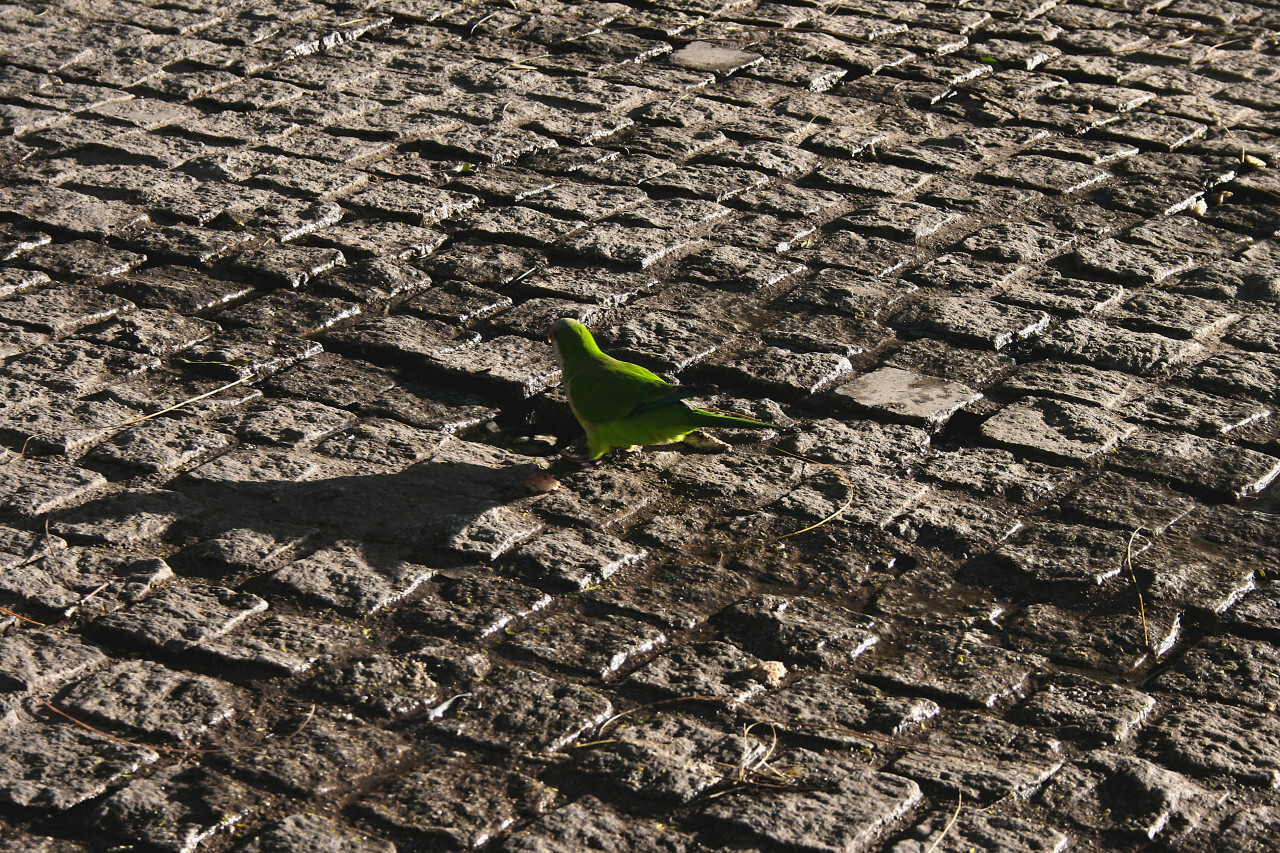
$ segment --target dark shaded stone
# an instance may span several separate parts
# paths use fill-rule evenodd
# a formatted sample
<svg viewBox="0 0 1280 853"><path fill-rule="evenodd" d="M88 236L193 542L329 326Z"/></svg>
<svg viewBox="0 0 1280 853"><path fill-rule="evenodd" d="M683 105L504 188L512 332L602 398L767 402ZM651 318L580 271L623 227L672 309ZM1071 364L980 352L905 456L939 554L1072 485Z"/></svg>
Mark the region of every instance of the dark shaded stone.
<svg viewBox="0 0 1280 853"><path fill-rule="evenodd" d="M174 360L178 363L191 366L205 372L234 379L266 376L320 353L323 349L318 343L282 333L256 329L241 329L231 332L221 333L186 350L184 356Z"/></svg>
<svg viewBox="0 0 1280 853"><path fill-rule="evenodd" d="M198 318L189 318L168 310L143 308L113 319L101 327L88 331L83 335L86 339L104 344L158 356L167 356L208 339L220 329L216 323Z"/></svg>
<svg viewBox="0 0 1280 853"><path fill-rule="evenodd" d="M1004 796L1026 796L1050 778L1064 764L1059 743L1053 739L994 718L971 713L940 717L937 727L928 728L917 744L920 748L909 752L887 765L891 771L917 780L929 787L961 795L968 801L989 802ZM964 760L957 761L954 756L965 756Z"/></svg>
<svg viewBox="0 0 1280 853"><path fill-rule="evenodd" d="M83 396L123 382L158 367L160 362L156 357L107 346L73 340L42 345L10 361L6 367L6 378L44 384L54 391Z"/></svg>
<svg viewBox="0 0 1280 853"><path fill-rule="evenodd" d="M888 525L902 539L928 548L941 550L961 559L985 552L998 545L1024 526L1012 509L945 495L934 494L925 497Z"/></svg>
<svg viewBox="0 0 1280 853"><path fill-rule="evenodd" d="M1280 767L1277 763L1275 745L1280 737L1280 727L1270 712L1261 713L1205 701L1199 701L1188 705L1176 707L1151 725L1150 753L1160 758L1165 763L1197 773L1227 775L1244 784L1267 789L1276 787Z"/></svg>
<svg viewBox="0 0 1280 853"><path fill-rule="evenodd" d="M886 833L890 827L923 799L919 788L914 782L897 775L872 771L862 766L821 755L796 750L782 754L775 760L789 768L790 783L797 789L731 793L712 804L707 811L712 820L749 833L777 846L831 851L864 849Z"/></svg>
<svg viewBox="0 0 1280 853"><path fill-rule="evenodd" d="M877 349L893 337L890 330L871 319L820 314L808 316L787 315L760 331L767 343L797 352L826 352L850 358Z"/></svg>
<svg viewBox="0 0 1280 853"><path fill-rule="evenodd" d="M515 550L512 555L522 575L535 582L551 582L581 589L607 581L618 572L643 560L648 555L646 550L633 547L609 534L593 531L562 530L542 535Z"/></svg>
<svg viewBox="0 0 1280 853"><path fill-rule="evenodd" d="M894 201L851 213L845 219L851 227L863 233L870 233L898 240L917 241L931 236L944 228L958 225L964 219L961 214L946 212L919 202L910 201L898 202Z"/></svg>
<svg viewBox="0 0 1280 853"><path fill-rule="evenodd" d="M1037 397L1056 397L1070 401L1112 409L1144 390L1145 384L1124 372L1099 370L1088 366L1045 361L1020 366L1001 383L1000 390Z"/></svg>
<svg viewBox="0 0 1280 853"><path fill-rule="evenodd" d="M352 424L357 419L354 414L325 404L304 399L265 402L256 405L241 419L237 427L237 434L248 443L293 447L312 444L322 437ZM294 377L292 372L284 375Z"/></svg>
<svg viewBox="0 0 1280 853"><path fill-rule="evenodd" d="M1076 318L1054 326L1031 342L1032 349L1042 355L1084 363L1097 368L1118 370L1143 376L1159 375L1202 351L1201 345L1193 341L1178 340L1147 332L1128 331L1096 320Z"/></svg>
<svg viewBox="0 0 1280 853"><path fill-rule="evenodd" d="M1020 450L1057 462L1074 463L1084 462L1101 453L1108 453L1136 431L1135 427L1100 409L1059 400L1029 397L1001 410L982 424L981 433L991 443Z"/></svg>
<svg viewBox="0 0 1280 853"><path fill-rule="evenodd" d="M1132 738L1156 706L1156 700L1147 694L1118 685L1095 681L1079 675L1062 673L1041 678L1037 691L1011 712L1015 720L1053 731L1061 736L1091 744L1110 744L1121 743Z"/></svg>
<svg viewBox="0 0 1280 853"><path fill-rule="evenodd" d="M958 853L978 849L1014 849L1038 853L1050 853L1064 849L1070 842L1070 836L1043 823L1015 817L985 814L977 812L961 815L953 825L948 814L935 812L911 830L911 836L891 847L892 853L927 853L931 848L940 853Z"/></svg>
<svg viewBox="0 0 1280 853"><path fill-rule="evenodd" d="M216 834L229 832L235 824L249 815L258 804L258 795L246 786L204 768L176 765L161 770L145 778L135 779L103 800L94 809L89 822L94 828L108 835L133 840L143 840L152 847L170 853L186 853Z"/></svg>
<svg viewBox="0 0 1280 853"><path fill-rule="evenodd" d="M1171 840L1194 830L1213 803L1213 794L1181 775L1141 758L1097 751L1087 754L1065 768L1047 784L1039 799L1051 812L1061 814L1076 822L1149 839L1163 837Z"/></svg>
<svg viewBox="0 0 1280 853"><path fill-rule="evenodd" d="M1269 353L1224 351L1201 361L1188 371L1188 378L1191 383L1218 393L1250 396L1264 401L1273 402L1278 398L1276 390L1280 385L1280 355Z"/></svg>
<svg viewBox="0 0 1280 853"><path fill-rule="evenodd" d="M434 574L434 570L398 560L387 560L353 543L339 543L334 547L319 551L276 570L263 577L259 584L266 592L286 595L312 607L336 609L354 616L370 614L386 608L401 600Z"/></svg>
<svg viewBox="0 0 1280 853"><path fill-rule="evenodd" d="M760 659L720 640L675 648L636 670L628 678L628 682L671 697L700 696L714 696L733 701L742 701L764 690L766 677L760 673Z"/></svg>
<svg viewBox="0 0 1280 853"><path fill-rule="evenodd" d="M891 684L900 689L924 691L936 697L974 707L992 707L1001 700L1020 693L1031 675L1047 663L1041 656L1010 651L990 643L976 630L957 637L933 633L917 632L913 639L913 645L892 661L882 662L875 672L864 676L869 680Z"/></svg>
<svg viewBox="0 0 1280 853"><path fill-rule="evenodd" d="M1049 604L1032 604L1008 614L1003 624L1007 643L1018 650L1040 654L1054 661L1074 667L1082 667L1123 676L1131 675L1140 667L1167 654L1179 639L1183 629L1180 613L1150 603L1140 612L1135 594L1127 601L1121 601L1112 606L1084 606L1071 610Z"/></svg>
<svg viewBox="0 0 1280 853"><path fill-rule="evenodd" d="M310 294L284 290L277 290L265 296L219 312L213 316L220 324L230 327L246 326L299 336L314 335L338 324L354 319L364 312L359 304L332 298L321 298Z"/></svg>
<svg viewBox="0 0 1280 853"><path fill-rule="evenodd" d="M1244 596L1242 600L1224 614L1224 618L1234 633L1263 637L1272 642L1280 641L1280 608L1277 608L1277 600L1280 600L1280 590L1273 582L1258 585L1257 589Z"/></svg>
<svg viewBox="0 0 1280 853"><path fill-rule="evenodd" d="M481 339L477 333L458 329L442 321L401 314L393 314L362 321L352 326L325 333L322 341L332 350L350 357L389 365L420 364L423 359L447 355L454 351L477 343Z"/></svg>
<svg viewBox="0 0 1280 853"><path fill-rule="evenodd" d="M880 625L872 618L847 610L808 599L787 600L776 596L762 595L747 599L721 612L716 620L728 638L763 659L782 659L821 668L836 667L854 660L879 642Z"/></svg>
<svg viewBox="0 0 1280 853"><path fill-rule="evenodd" d="M609 615L593 618L584 618L576 614L558 614L516 634L506 645L518 653L566 668L585 671L598 678L606 678L629 666L634 659L647 654L666 643L668 637L661 630L638 620L624 616Z"/></svg>
<svg viewBox="0 0 1280 853"><path fill-rule="evenodd" d="M193 741L215 726L233 717L243 700L239 691L224 683L205 676L179 672L151 662L132 661L115 664L102 672L87 677L72 685L60 698L63 707L75 715L90 717L150 735L183 742Z"/></svg>
<svg viewBox="0 0 1280 853"><path fill-rule="evenodd" d="M345 358L332 353L320 353L314 357L292 365L266 378L262 385L270 392L302 397L317 403L340 408L354 406L364 401L375 398L395 386L395 376L382 369L370 366L360 361Z"/></svg>
<svg viewBox="0 0 1280 853"><path fill-rule="evenodd" d="M201 421L162 417L147 421L117 434L91 451L90 457L95 460L149 474L173 474L185 467L202 462L227 450L233 445L233 438Z"/></svg>
<svg viewBox="0 0 1280 853"><path fill-rule="evenodd" d="M930 447L929 433L916 427L896 424L882 424L873 420L842 421L827 419L807 424L804 430L786 439L780 444L786 449L819 462L844 465L868 465L892 469L910 465L922 459Z"/></svg>
<svg viewBox="0 0 1280 853"><path fill-rule="evenodd" d="M63 514L51 526L58 534L74 541L88 544L120 546L141 544L158 540L175 524L201 511L202 504L172 490L141 487L114 492L110 501L93 501Z"/></svg>
<svg viewBox="0 0 1280 853"><path fill-rule="evenodd" d="M1161 485L1136 480L1111 472L1105 472L1069 494L1061 501L1061 506L1070 513L1088 522L1120 528L1127 531L1144 529L1157 536L1189 514L1195 505L1194 500Z"/></svg>
<svg viewBox="0 0 1280 853"><path fill-rule="evenodd" d="M0 639L0 688L6 692L44 693L105 664L108 658L97 647L84 643L77 638L65 637L39 632L25 632Z"/></svg>
<svg viewBox="0 0 1280 853"><path fill-rule="evenodd" d="M478 639L497 633L510 625L543 609L552 603L552 597L540 590L497 575L476 575L449 580L440 587L439 598L427 597L416 602L404 613L407 625L436 633L455 634Z"/></svg>
<svg viewBox="0 0 1280 853"><path fill-rule="evenodd" d="M23 262L50 275L54 279L62 281L91 281L124 276L147 261L147 256L89 241L74 241L67 243L49 244L33 248L23 255Z"/></svg>
<svg viewBox="0 0 1280 853"><path fill-rule="evenodd" d="M506 838L501 849L510 853L544 853L597 850L610 850L619 853L683 853L692 847L692 839L669 828L638 824L630 816L616 811L590 794L579 800L543 816Z"/></svg>
<svg viewBox="0 0 1280 853"><path fill-rule="evenodd" d="M1219 835L1220 842L1234 849L1254 853L1261 853L1280 841L1280 816L1274 808L1259 806L1244 809L1234 814L1229 820L1225 821Z"/></svg>
<svg viewBox="0 0 1280 853"><path fill-rule="evenodd" d="M784 731L838 747L864 750L876 748L879 738L868 739L858 736L865 732L893 736L920 726L939 714L940 707L930 699L894 696L868 684L841 676L820 674L806 676L766 695L751 698L750 707L739 711L746 718L763 722Z"/></svg>
<svg viewBox="0 0 1280 853"><path fill-rule="evenodd" d="M698 373L735 386L745 387L782 399L807 397L825 390L848 375L853 369L847 357L836 353L816 352L793 352L771 346L754 352L735 354L732 359L722 360L713 356L698 366Z"/></svg>
<svg viewBox="0 0 1280 853"><path fill-rule="evenodd" d="M639 722L615 732L609 742L586 752L577 764L581 771L607 785L616 786L648 798L677 803L688 803L734 774L743 772L764 756L766 747L763 742L746 736L726 733L677 716L663 715L650 720Z"/></svg>
<svg viewBox="0 0 1280 853"><path fill-rule="evenodd" d="M374 839L362 832L357 833L332 820L309 813L299 813L286 818L271 826L244 846L244 853L275 853L279 851L294 849L305 849L320 853L394 853L395 849L391 842Z"/></svg>
<svg viewBox="0 0 1280 853"><path fill-rule="evenodd" d="M1280 458L1218 440L1189 435L1148 432L1128 438L1107 462L1114 467L1146 476L1157 476L1174 485L1192 493L1220 499L1233 499L1262 492L1280 473Z"/></svg>
<svg viewBox="0 0 1280 853"><path fill-rule="evenodd" d="M1038 334L1049 326L1048 314L1013 308L989 301L963 298L935 299L914 304L893 318L892 325L920 334L931 334L950 340L975 344L998 350L1018 340L1023 340Z"/></svg>
<svg viewBox="0 0 1280 853"><path fill-rule="evenodd" d="M549 345L514 336L499 336L464 349L454 349L431 354L426 358L425 368L444 382L467 391L479 391L512 401L526 399L550 387L560 378L560 371Z"/></svg>
<svg viewBox="0 0 1280 853"><path fill-rule="evenodd" d="M112 284L110 289L147 308L170 310L184 314L203 312L244 297L253 292L251 285L211 277L197 271L177 266L159 266L142 270Z"/></svg>
<svg viewBox="0 0 1280 853"><path fill-rule="evenodd" d="M377 655L358 659L342 666L334 665L323 670L312 680L311 687L330 701L352 707L365 716L384 717L397 717L421 711L435 705L440 699L440 688L430 676L424 663L418 659L383 655Z"/></svg>
<svg viewBox="0 0 1280 853"><path fill-rule="evenodd" d="M259 286L266 285L291 289L301 288L317 276L345 264L345 259L341 252L334 249L276 245L267 247L246 249L219 264L219 271Z"/></svg>
<svg viewBox="0 0 1280 853"><path fill-rule="evenodd" d="M103 617L93 624L94 634L120 643L162 649L171 653L185 651L217 639L236 629L242 622L267 609L267 602L256 596L219 587L207 587L196 585L172 585L146 600Z"/></svg>
<svg viewBox="0 0 1280 853"><path fill-rule="evenodd" d="M158 753L144 747L118 741L73 725L24 720L6 727L7 736L14 738L12 747L0 756L0 799L9 804L43 812L60 812L104 793L109 785L132 774L142 766L157 761Z"/></svg>
<svg viewBox="0 0 1280 853"><path fill-rule="evenodd" d="M62 459L15 459L8 462L4 468L5 477L0 485L0 508L23 517L31 518L75 505L95 495L107 485L106 479L98 472L78 467Z"/></svg>
<svg viewBox="0 0 1280 853"><path fill-rule="evenodd" d="M282 735L289 734L290 749L261 750L253 762L239 761L235 752L219 754L212 761L230 773L260 785L279 787L298 796L315 798L331 794L350 793L367 780L380 779L411 754L410 746L398 735L349 720L335 721L322 715L315 717L309 714L287 714L273 721Z"/></svg>
<svg viewBox="0 0 1280 853"><path fill-rule="evenodd" d="M985 496L993 496L1020 503L1038 503L1051 494L1074 476L1069 470L1041 463L1022 460L1005 449L965 448L958 450L937 453L924 461L919 473L925 479Z"/></svg>
<svg viewBox="0 0 1280 853"><path fill-rule="evenodd" d="M1280 704L1280 684L1277 666L1280 650L1269 642L1226 636L1204 637L1191 646L1173 666L1153 679L1153 686L1188 696L1268 711Z"/></svg>
<svg viewBox="0 0 1280 853"><path fill-rule="evenodd" d="M1045 522L1030 527L996 550L992 556L998 564L1020 574L1032 585L1061 584L1086 587L1099 586L1125 571L1126 561L1141 554L1151 543L1150 539L1133 531L1106 530L1086 526Z"/></svg>
<svg viewBox="0 0 1280 853"><path fill-rule="evenodd" d="M433 843L460 850L479 847L523 817L536 815L550 805L555 793L541 783L519 772L474 764L464 759L440 757L429 762L426 767L395 779L384 787L380 801L355 803L351 810L385 825L431 839Z"/></svg>
<svg viewBox="0 0 1280 853"><path fill-rule="evenodd" d="M441 709L432 727L453 737L490 747L510 751L556 752L562 750L590 729L601 724L613 714L613 706L604 696L594 690L523 670L510 670L496 673L468 694L460 697L446 709Z"/></svg>

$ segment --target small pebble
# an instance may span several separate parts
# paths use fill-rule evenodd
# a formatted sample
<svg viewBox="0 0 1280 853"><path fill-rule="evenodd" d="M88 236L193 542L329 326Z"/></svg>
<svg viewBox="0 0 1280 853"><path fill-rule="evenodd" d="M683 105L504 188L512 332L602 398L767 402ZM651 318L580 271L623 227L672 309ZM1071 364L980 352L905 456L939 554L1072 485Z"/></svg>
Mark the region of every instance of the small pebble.
<svg viewBox="0 0 1280 853"><path fill-rule="evenodd" d="M527 489L532 492L538 494L548 493L557 489L560 487L560 482L553 476L545 472L538 472L531 475L525 479L524 484Z"/></svg>
<svg viewBox="0 0 1280 853"><path fill-rule="evenodd" d="M786 675L787 671L786 665L779 661L764 661L747 671L748 676L771 687L778 686Z"/></svg>

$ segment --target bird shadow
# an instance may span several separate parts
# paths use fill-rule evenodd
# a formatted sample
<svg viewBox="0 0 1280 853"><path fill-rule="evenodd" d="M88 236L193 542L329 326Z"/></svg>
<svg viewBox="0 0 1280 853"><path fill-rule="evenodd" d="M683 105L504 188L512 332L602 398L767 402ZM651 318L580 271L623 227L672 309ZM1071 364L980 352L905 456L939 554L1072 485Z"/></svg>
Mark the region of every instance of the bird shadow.
<svg viewBox="0 0 1280 853"><path fill-rule="evenodd" d="M115 545L122 562L158 551L181 576L197 576L221 585L254 587L260 578L292 561L327 550L355 559L360 567L394 580L404 576L406 562L437 570L486 562L536 532L541 524L526 506L537 499L524 485L529 476L544 469L535 458L448 437L431 457L396 471L353 472L351 463L290 450L289 460L316 463L320 472L337 467L345 473L294 480L272 478L269 469L241 479L202 476L199 470L176 478L157 489L129 489L108 494L49 516L48 531L73 543L98 550Z"/></svg>

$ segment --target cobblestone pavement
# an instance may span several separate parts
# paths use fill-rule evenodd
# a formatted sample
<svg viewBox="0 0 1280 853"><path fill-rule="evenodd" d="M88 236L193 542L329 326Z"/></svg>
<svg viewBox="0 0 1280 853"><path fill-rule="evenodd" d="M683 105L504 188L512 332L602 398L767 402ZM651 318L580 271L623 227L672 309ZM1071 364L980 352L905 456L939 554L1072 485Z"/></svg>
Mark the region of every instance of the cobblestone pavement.
<svg viewBox="0 0 1280 853"><path fill-rule="evenodd" d="M1280 385L1280 4L1192 0L901 2L882 0L657 0L653 3L451 2L20 0L0 5L0 620L0 851L659 851L1269 851L1280 849L1280 625L1277 389ZM784 424L776 436L726 432L727 453L663 446L585 463L545 332L559 316L579 317L610 351L707 391L702 403Z"/></svg>

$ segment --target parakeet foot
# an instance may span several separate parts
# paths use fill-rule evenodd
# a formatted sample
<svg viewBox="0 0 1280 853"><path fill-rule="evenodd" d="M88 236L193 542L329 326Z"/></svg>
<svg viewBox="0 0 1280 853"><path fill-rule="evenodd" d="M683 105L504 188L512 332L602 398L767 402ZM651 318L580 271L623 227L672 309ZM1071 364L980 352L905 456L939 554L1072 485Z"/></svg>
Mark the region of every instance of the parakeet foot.
<svg viewBox="0 0 1280 853"><path fill-rule="evenodd" d="M694 449L700 452L711 453L725 452L732 449L731 445L717 438L704 434L700 431L694 431L684 437L684 442Z"/></svg>

